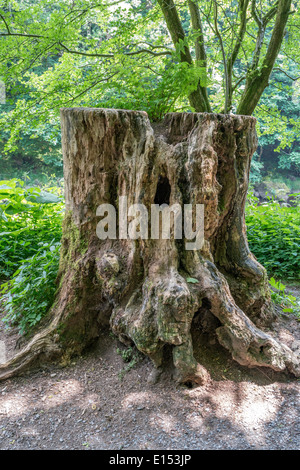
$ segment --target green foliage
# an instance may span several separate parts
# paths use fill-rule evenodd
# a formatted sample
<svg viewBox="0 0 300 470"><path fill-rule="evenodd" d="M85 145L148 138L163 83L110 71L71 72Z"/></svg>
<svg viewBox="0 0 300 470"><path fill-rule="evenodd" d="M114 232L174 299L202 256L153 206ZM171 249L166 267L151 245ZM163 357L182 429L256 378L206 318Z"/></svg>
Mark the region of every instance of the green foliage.
<svg viewBox="0 0 300 470"><path fill-rule="evenodd" d="M264 166L262 162L258 160L258 156L256 152L254 154L251 162L250 177L250 184L260 183L258 182L260 182L262 178L262 174L261 172Z"/></svg>
<svg viewBox="0 0 300 470"><path fill-rule="evenodd" d="M125 374L138 364L143 358L143 356L136 348L132 347L128 347L124 349L117 348L117 352L122 358L126 365L121 371L119 374L119 379L123 381Z"/></svg>
<svg viewBox="0 0 300 470"><path fill-rule="evenodd" d="M132 347L127 347L129 348L123 349L117 348L117 353L122 357L123 361L127 363L131 361L132 360L134 351Z"/></svg>
<svg viewBox="0 0 300 470"><path fill-rule="evenodd" d="M295 169L298 175L299 174L300 176L300 147L296 149L298 150L297 151L293 150L289 152L281 152L281 153L278 158L278 167L281 169Z"/></svg>
<svg viewBox="0 0 300 470"><path fill-rule="evenodd" d="M207 66L207 72L201 60L195 60L196 53L195 44L200 32L192 28L188 2L180 2L176 5L186 37L174 46L158 2L149 2L142 0L119 2L110 1L76 0L71 2L43 0L17 0L4 4L0 20L1 45L0 54L0 77L6 84L7 104L1 106L0 126L5 135L3 144L7 150L24 148L29 153L31 141L35 146L36 156L46 164L59 162L56 154L59 131L59 111L60 107L81 106L131 108L147 111L151 119L159 119L168 111L192 110L186 98L199 82L208 87L209 99L215 112L221 112L224 108L224 68L222 48L228 61L239 38L241 22L240 13L243 2L224 0L218 5L218 15L216 19L222 42L216 37L214 13L211 2L194 2L199 6L203 29ZM273 112L277 104L277 94L281 100L280 111L286 102L292 105L298 95L298 89L286 75L285 83L280 83L281 77L275 67L271 80L273 100L268 94L262 107L256 110L256 116L263 121L262 135L267 132L275 138L275 130L280 128L282 134L287 131L288 137L281 136L281 148L285 148L288 141L292 140L292 128L297 126L296 106L291 110L293 117L282 126L282 115ZM256 14L265 15L273 9L274 2L267 0L259 6L257 2L250 2L247 15L247 33L243 36L233 71L233 112L237 107L245 87L245 82L257 43L258 25L250 5L256 3ZM276 64L296 77L298 73L299 48L295 46L298 42L299 12L297 5L293 5L294 13L290 18L282 52ZM270 39L274 20L274 16L268 25L261 49L261 56L253 73L262 74L262 64ZM193 65L182 64L179 58L185 47L190 48ZM44 152L37 151L44 144Z"/></svg>
<svg viewBox="0 0 300 470"><path fill-rule="evenodd" d="M2 3L0 22L1 45L0 52L0 78L5 82L7 102L0 105L0 178L21 177L20 170L31 174L55 172L58 176L62 174L59 108L73 106L106 107L145 110L152 120L159 120L169 111L192 111L187 98L199 82L208 88L209 101L214 112L224 112L224 80L223 46L228 63L239 35L241 6L244 2L224 0L218 5L218 26L222 39L222 45L216 36L212 2L198 2L203 29L207 68L196 57L195 43L200 32L193 29L187 1L176 4L186 38L174 46L158 3L141 0L118 2L111 1L75 0L71 2L43 0L16 0ZM299 40L300 18L298 4L293 4L294 13L290 17L285 38L267 87L254 114L258 118L259 144L265 148L260 161L252 159L251 183L259 182L266 153L272 155L272 163L280 169L300 174L299 117L299 48L295 47ZM232 112L236 110L244 90L256 46L258 24L253 15L251 6L256 4L256 15L265 14L273 8L274 2L267 0L258 6L258 2L249 2L246 28L233 69L233 95ZM274 17L267 27L261 50L261 56L253 73L262 74L262 60L269 44L274 21ZM180 56L186 46L191 52L193 64L181 63Z"/></svg>
<svg viewBox="0 0 300 470"><path fill-rule="evenodd" d="M272 289L271 296L273 302L281 306L283 310L283 312L288 313L293 313L297 315L300 320L300 300L294 296L286 293L286 285L282 284L280 281L276 281L272 276L269 282Z"/></svg>
<svg viewBox="0 0 300 470"><path fill-rule="evenodd" d="M0 279L11 279L1 285L2 302L6 312L4 320L7 325L13 325L18 327L22 333L28 333L41 319L52 305L56 289L55 280L57 275L59 260L60 243L63 212L63 204L59 189L55 192L59 194L54 194L54 188L47 188L48 191L44 191L39 188L26 188L23 181L17 179L0 181Z"/></svg>
<svg viewBox="0 0 300 470"><path fill-rule="evenodd" d="M186 281L189 283L198 283L199 282L198 279L192 278L193 277L189 277L185 279L187 280Z"/></svg>
<svg viewBox="0 0 300 470"><path fill-rule="evenodd" d="M54 242L48 243L39 243L37 251L35 255L21 262L20 266L14 274L11 280L1 285L1 292L3 295L2 300L7 313L3 320L8 325L18 326L21 333L28 333L33 327L39 323L52 305L56 288L55 282L58 270L60 251L60 242Z"/></svg>
<svg viewBox="0 0 300 470"><path fill-rule="evenodd" d="M62 176L62 157L60 137L59 131L55 140L50 141L46 133L41 131L39 135L35 135L35 129L30 126L24 125L22 130L19 135L17 142L13 143L10 139L10 132L1 132L0 145L0 178L6 178L7 175L21 176L20 172L27 171L31 173L56 173ZM0 113L0 121L4 119L8 116L8 112L5 113L5 106L2 106L2 117ZM51 127L53 133L53 126L47 124L47 128ZM21 120L20 125L23 125Z"/></svg>
<svg viewBox="0 0 300 470"><path fill-rule="evenodd" d="M258 205L258 200L250 195L246 210L247 235L250 249L259 261L267 270L270 275L287 279L300 279L300 207L299 203L296 207L281 207L278 203L271 200L266 204Z"/></svg>
<svg viewBox="0 0 300 470"><path fill-rule="evenodd" d="M299 66L294 64L291 60L285 60L285 64L288 64L289 72L288 76L279 69L275 69L271 77L270 87L267 88L256 111L256 115L259 119L258 123L259 145L262 151L260 161L265 164L265 170L268 172L270 168L276 168L277 173L286 169L294 175L300 175L300 142L299 109L299 87L298 82L291 79L299 76ZM284 61L282 55L279 61L280 66L284 68Z"/></svg>
<svg viewBox="0 0 300 470"><path fill-rule="evenodd" d="M31 188L26 188L23 181L17 179L0 181L0 279L4 279L9 277L19 268L20 263L36 254L40 248L39 243L46 243L46 244L59 242L61 235L61 228L63 212L63 204L61 194L57 195L53 194L55 188L49 188L47 192L43 191L39 188L35 187Z"/></svg>

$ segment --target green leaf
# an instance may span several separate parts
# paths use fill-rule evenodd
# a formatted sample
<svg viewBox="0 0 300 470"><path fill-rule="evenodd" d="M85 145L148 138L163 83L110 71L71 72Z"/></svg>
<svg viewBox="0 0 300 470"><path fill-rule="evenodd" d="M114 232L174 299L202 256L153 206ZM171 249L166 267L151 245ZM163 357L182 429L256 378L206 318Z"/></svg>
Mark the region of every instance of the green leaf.
<svg viewBox="0 0 300 470"><path fill-rule="evenodd" d="M198 283L199 281L200 280L191 277L187 277L189 278L186 278L186 281L189 283Z"/></svg>
<svg viewBox="0 0 300 470"><path fill-rule="evenodd" d="M32 195L26 196L26 199L32 202L46 204L52 203L51 204L60 202L61 200L59 197L51 193L43 191L40 191L40 194L36 195Z"/></svg>

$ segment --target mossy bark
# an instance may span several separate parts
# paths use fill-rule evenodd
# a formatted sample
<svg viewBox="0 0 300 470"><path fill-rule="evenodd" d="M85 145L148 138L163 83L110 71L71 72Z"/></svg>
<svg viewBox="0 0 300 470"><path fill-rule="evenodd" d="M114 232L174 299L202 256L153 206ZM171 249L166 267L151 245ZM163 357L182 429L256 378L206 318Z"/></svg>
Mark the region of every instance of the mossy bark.
<svg viewBox="0 0 300 470"><path fill-rule="evenodd" d="M165 347L171 348L176 378L179 382L193 381L201 383L208 377L206 370L194 359L192 337L193 319L208 310L216 319L216 331L219 341L240 364L251 366L266 366L278 371L286 369L299 376L299 361L289 349L261 329L275 320L265 270L248 250L244 214L251 158L257 144L254 117L200 113L173 113L166 116L163 122L152 127L146 113L120 110L79 108L61 110L65 181L66 213L63 230L58 292L51 323L10 363L0 366L0 377L7 377L26 366L41 355L61 355L79 353L95 340L103 328L109 326L122 342L133 342L137 348L152 359L155 369L159 371L163 367ZM151 204L204 204L204 226L205 240L201 250L186 251L185 239L112 239L100 240L96 235L98 205L110 203L119 210L120 196L127 196L128 206L136 203L143 204L151 214Z"/></svg>

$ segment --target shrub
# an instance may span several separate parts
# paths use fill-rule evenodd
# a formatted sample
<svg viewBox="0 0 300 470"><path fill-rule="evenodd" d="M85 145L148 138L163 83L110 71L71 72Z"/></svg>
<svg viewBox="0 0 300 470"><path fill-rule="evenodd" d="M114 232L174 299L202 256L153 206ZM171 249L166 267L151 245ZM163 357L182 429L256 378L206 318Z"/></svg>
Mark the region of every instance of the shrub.
<svg viewBox="0 0 300 470"><path fill-rule="evenodd" d="M0 279L7 279L16 271L24 259L32 257L40 248L39 243L45 243L58 242L61 237L61 228L64 209L63 201L61 196L51 193L50 189L46 192L38 188L25 188L23 181L16 179L10 180L0 181Z"/></svg>
<svg viewBox="0 0 300 470"><path fill-rule="evenodd" d="M34 256L23 261L20 266L14 274L12 279L1 286L1 293L4 294L2 299L4 303L6 314L3 320L8 326L18 326L21 333L27 333L38 323L47 312L53 302L56 289L55 281L57 274L59 262L60 242L54 242L49 244L45 243L40 243L39 249Z"/></svg>
<svg viewBox="0 0 300 470"><path fill-rule="evenodd" d="M271 297L274 303L279 304L282 309L283 313L291 313L295 314L300 321L300 299L291 294L286 293L286 286L279 281L277 281L272 277L269 282L271 289Z"/></svg>
<svg viewBox="0 0 300 470"><path fill-rule="evenodd" d="M19 327L21 333L28 333L41 319L47 312L53 302L56 289L55 281L58 269L62 221L64 209L62 197L59 195L43 191L39 188L25 188L22 181L15 179L0 182L0 279L10 279L1 286L2 301L6 314L3 321L8 325L13 325Z"/></svg>
<svg viewBox="0 0 300 470"><path fill-rule="evenodd" d="M250 249L262 265L264 265L270 275L274 275L275 278L296 279L300 279L300 207L299 203L296 207L284 207L271 200L266 204L258 205L258 200L250 195L246 209L246 215L247 235Z"/></svg>

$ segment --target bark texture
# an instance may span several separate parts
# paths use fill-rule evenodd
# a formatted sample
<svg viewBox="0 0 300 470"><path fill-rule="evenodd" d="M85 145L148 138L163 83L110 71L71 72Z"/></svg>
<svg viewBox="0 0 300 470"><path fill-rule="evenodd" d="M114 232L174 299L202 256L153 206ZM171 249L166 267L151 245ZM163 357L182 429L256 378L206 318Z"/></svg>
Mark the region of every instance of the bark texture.
<svg viewBox="0 0 300 470"><path fill-rule="evenodd" d="M4 378L25 367L41 355L68 355L79 353L96 339L101 329L109 325L122 342L135 344L138 349L151 358L158 373L163 367L166 347L172 350L176 381L183 382L193 381L201 384L209 376L205 370L193 357L192 329L194 322L208 311L215 317L216 330L219 342L231 352L233 358L242 365L270 367L278 372L287 369L298 377L300 372L299 361L292 351L261 329L274 319L265 269L258 263L248 248L244 218L244 211L251 157L257 144L254 118L248 116L222 115L203 113L171 113L166 116L163 123L152 127L145 112L104 109L75 108L61 110L65 182L66 210L63 231L58 293L49 326L35 337L25 350L20 352L10 363L0 366L0 377ZM96 234L98 205L108 203L119 209L120 196L127 196L129 206L136 203L144 204L151 214L150 204L205 204L205 241L201 250L191 251L185 249L185 240L120 239L100 240ZM189 282L190 277L198 282Z"/></svg>

